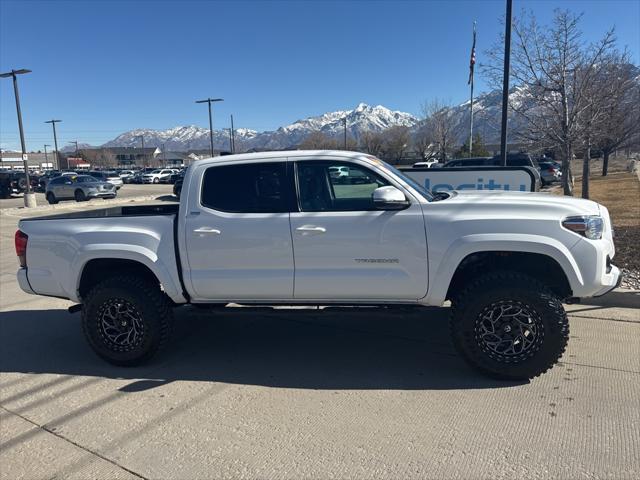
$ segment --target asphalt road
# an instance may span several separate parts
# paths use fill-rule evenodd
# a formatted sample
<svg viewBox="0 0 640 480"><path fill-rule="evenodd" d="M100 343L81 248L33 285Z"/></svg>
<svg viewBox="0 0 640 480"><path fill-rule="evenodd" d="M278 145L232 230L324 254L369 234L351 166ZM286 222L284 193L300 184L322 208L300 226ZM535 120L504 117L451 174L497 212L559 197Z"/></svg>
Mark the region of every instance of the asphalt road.
<svg viewBox="0 0 640 480"><path fill-rule="evenodd" d="M79 315L67 313L68 301L27 295L19 290L14 278L17 263L13 250L13 233L21 211L0 212L0 479L68 478L392 478L524 478L529 479L640 478L640 301L638 293L619 291L588 304L569 306L571 327L570 345L561 364L535 381L519 383L488 380L467 367L450 346L446 325L447 309L288 309L228 308L205 313L188 307L178 309L175 335L166 352L148 366L128 369L111 367L94 356L81 335Z"/></svg>
<svg viewBox="0 0 640 480"><path fill-rule="evenodd" d="M172 195L173 185L135 184L126 184L121 187L115 200L127 199L144 196L155 195ZM24 200L22 195L15 195L8 199L0 199L0 209L24 207ZM107 205L114 200L94 199L89 201L89 205L100 207ZM49 205L43 193L36 193L36 202L38 206ZM63 205L74 202L74 200L62 201L58 205Z"/></svg>

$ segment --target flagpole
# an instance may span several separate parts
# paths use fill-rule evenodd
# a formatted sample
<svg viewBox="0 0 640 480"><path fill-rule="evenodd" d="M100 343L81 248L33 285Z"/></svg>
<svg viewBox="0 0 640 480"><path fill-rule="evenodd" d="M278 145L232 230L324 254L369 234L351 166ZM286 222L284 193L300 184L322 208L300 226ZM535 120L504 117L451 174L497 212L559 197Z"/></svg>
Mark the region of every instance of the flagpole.
<svg viewBox="0 0 640 480"><path fill-rule="evenodd" d="M473 41L471 62L470 68L471 68L469 81L470 85L470 123L469 150L469 154L471 155L473 143L473 106L474 76L475 55L476 33L476 23L474 20L473 29Z"/></svg>
<svg viewBox="0 0 640 480"><path fill-rule="evenodd" d="M473 75L471 79L470 92L470 125L469 148L469 152L471 155L473 143L473 98L474 84Z"/></svg>

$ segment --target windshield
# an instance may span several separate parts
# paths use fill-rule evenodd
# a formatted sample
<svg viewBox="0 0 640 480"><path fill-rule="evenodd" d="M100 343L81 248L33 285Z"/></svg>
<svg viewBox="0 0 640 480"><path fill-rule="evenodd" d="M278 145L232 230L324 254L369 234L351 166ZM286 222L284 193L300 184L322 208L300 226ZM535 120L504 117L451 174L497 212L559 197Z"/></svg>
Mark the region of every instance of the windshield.
<svg viewBox="0 0 640 480"><path fill-rule="evenodd" d="M414 180L407 176L397 168L375 157L370 156L367 157L375 161L379 167L389 171L401 179L424 197L425 200L429 201L433 201L434 197L432 193L423 186Z"/></svg>
<svg viewBox="0 0 640 480"><path fill-rule="evenodd" d="M91 176L79 176L76 178L76 182L81 183L87 183L98 182L100 181Z"/></svg>

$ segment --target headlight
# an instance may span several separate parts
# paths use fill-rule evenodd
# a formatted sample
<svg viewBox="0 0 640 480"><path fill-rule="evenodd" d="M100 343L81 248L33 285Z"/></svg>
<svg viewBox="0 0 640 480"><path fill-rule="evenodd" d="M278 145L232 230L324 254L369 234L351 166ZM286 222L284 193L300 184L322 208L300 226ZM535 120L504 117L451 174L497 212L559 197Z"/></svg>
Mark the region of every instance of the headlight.
<svg viewBox="0 0 640 480"><path fill-rule="evenodd" d="M602 235L604 223L602 217L598 216L577 216L566 218L562 223L563 227L592 240L597 240L602 238Z"/></svg>

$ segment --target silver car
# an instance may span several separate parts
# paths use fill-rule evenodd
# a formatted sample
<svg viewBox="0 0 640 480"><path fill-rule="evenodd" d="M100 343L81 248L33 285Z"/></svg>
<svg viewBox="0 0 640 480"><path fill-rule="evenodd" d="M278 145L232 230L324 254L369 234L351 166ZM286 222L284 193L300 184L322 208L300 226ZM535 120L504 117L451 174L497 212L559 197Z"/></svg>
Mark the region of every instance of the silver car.
<svg viewBox="0 0 640 480"><path fill-rule="evenodd" d="M54 178L47 184L46 191L46 199L51 204L58 203L59 200L74 199L79 202L94 198L115 198L117 194L116 187L111 183L102 181L88 175L79 175L75 176L62 176Z"/></svg>

